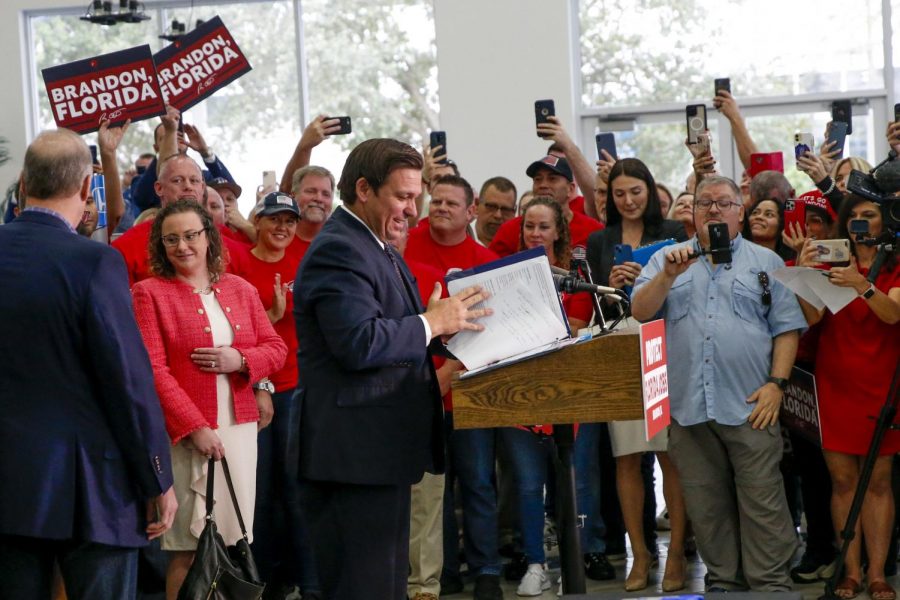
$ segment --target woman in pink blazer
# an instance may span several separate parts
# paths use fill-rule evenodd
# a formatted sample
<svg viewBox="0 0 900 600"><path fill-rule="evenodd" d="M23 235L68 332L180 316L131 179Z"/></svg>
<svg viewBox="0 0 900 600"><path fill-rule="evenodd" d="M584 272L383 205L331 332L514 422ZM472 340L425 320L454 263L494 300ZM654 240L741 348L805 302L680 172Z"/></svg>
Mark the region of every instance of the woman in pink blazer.
<svg viewBox="0 0 900 600"><path fill-rule="evenodd" d="M163 538L162 548L171 552L167 578L167 598L175 599L191 563L204 522L207 458L219 460L227 454L242 516L251 533L255 497L256 433L261 414L251 385L282 367L286 356L286 345L272 328L255 288L240 278L224 273L221 238L208 213L194 201L180 200L164 207L155 218L149 241L151 267L156 276L133 286L135 314L153 367L155 383L172 443L173 470L179 507L172 530ZM222 475L215 478L216 523L227 544L234 544L241 535Z"/></svg>

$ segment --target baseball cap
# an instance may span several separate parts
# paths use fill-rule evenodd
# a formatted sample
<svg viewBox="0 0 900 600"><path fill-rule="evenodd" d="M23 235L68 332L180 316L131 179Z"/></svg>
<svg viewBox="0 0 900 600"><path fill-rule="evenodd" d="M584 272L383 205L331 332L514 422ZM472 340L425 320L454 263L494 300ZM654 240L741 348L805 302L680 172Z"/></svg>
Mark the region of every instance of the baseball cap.
<svg viewBox="0 0 900 600"><path fill-rule="evenodd" d="M573 174L568 162L565 158L554 155L547 155L540 159L530 164L526 171L526 175L533 178L537 171L542 168L547 169L555 173L564 176L569 182L573 181Z"/></svg>
<svg viewBox="0 0 900 600"><path fill-rule="evenodd" d="M299 217L300 213L299 208L295 200L289 195L279 192L271 192L265 196L255 209L255 216L267 216L281 212L290 212Z"/></svg>
<svg viewBox="0 0 900 600"><path fill-rule="evenodd" d="M207 185L217 190L224 189L229 189L236 197L240 197L242 191L241 187L234 182L223 177L211 178L207 183Z"/></svg>
<svg viewBox="0 0 900 600"><path fill-rule="evenodd" d="M822 210L828 214L832 221L836 221L837 217L836 213L831 204L823 195L819 190L816 189L805 193L798 198L798 201L804 204L808 207L813 207Z"/></svg>

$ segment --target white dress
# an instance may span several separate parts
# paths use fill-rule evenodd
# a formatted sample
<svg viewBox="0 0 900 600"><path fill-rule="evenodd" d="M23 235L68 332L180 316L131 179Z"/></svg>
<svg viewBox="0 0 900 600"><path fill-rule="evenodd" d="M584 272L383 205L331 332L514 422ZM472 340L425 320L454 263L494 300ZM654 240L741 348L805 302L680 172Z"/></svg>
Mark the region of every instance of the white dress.
<svg viewBox="0 0 900 600"><path fill-rule="evenodd" d="M248 533L248 539L252 541L257 459L257 422L235 424L233 398L228 374L218 374L216 378L218 427L216 431L223 444L242 517ZM194 450L189 438L185 438L171 449L175 490L179 505L173 526L162 538L162 549L172 551L196 549L199 536L205 524L206 480L208 458ZM214 516L217 528L227 545L233 545L242 536L220 462L216 462L214 488L215 505ZM214 347L227 346L233 342L233 331L214 293L200 295L210 324Z"/></svg>

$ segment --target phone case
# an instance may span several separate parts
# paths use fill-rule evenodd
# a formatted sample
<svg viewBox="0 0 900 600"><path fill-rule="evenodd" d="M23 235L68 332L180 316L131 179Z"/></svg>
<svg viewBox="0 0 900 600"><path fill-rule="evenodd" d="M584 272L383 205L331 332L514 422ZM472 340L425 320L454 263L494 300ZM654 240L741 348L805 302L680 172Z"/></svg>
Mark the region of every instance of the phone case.
<svg viewBox="0 0 900 600"><path fill-rule="evenodd" d="M815 152L814 141L812 134L808 133L798 133L794 135L795 146L794 144L795 158L799 158L805 151Z"/></svg>
<svg viewBox="0 0 900 600"><path fill-rule="evenodd" d="M816 240L817 258L820 262L836 263L841 262L848 262L850 259L850 251L849 240L845 239L840 239L836 240Z"/></svg>
<svg viewBox="0 0 900 600"><path fill-rule="evenodd" d="M836 158L842 158L846 137L848 127L846 123L839 121L832 121L828 128L827 142L834 142L835 144L832 150L837 149L839 152Z"/></svg>
<svg viewBox="0 0 900 600"><path fill-rule="evenodd" d="M783 160L783 156L781 152L775 152L771 153L755 153L751 154L750 163L748 173L751 178L762 171L771 170L777 171L783 173L784 171Z"/></svg>
<svg viewBox="0 0 900 600"><path fill-rule="evenodd" d="M797 225L805 236L805 212L806 206L803 202L799 202L790 197L785 203L784 218L784 230L791 233L794 229L794 225Z"/></svg>
<svg viewBox="0 0 900 600"><path fill-rule="evenodd" d="M850 100L841 100L832 102L832 121L841 121L848 124L847 135L852 134L852 108Z"/></svg>
<svg viewBox="0 0 900 600"><path fill-rule="evenodd" d="M617 244L614 248L614 264L619 265L624 263L633 261L633 254L632 247L627 244Z"/></svg>
<svg viewBox="0 0 900 600"><path fill-rule="evenodd" d="M699 104L697 105L688 105L686 108L686 115L688 138L688 143L693 144L698 143L700 134L706 132L707 126L707 115L705 105Z"/></svg>
<svg viewBox="0 0 900 600"><path fill-rule="evenodd" d="M714 95L718 95L719 90L724 90L730 92L731 94L730 78L717 78L714 82Z"/></svg>
<svg viewBox="0 0 900 600"><path fill-rule="evenodd" d="M606 150L614 159L618 160L614 134L610 133L600 133L595 136L598 158L602 160L603 156L600 150Z"/></svg>

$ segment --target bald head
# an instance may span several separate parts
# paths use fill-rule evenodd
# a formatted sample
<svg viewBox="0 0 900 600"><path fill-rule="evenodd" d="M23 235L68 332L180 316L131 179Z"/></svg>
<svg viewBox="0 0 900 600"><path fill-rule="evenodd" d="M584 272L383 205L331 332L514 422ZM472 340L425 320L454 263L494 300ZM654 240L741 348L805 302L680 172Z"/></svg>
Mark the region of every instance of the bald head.
<svg viewBox="0 0 900 600"><path fill-rule="evenodd" d="M157 180L154 185L156 193L160 198L162 207L179 199L189 199L199 203L203 200L205 185L200 168L194 160L184 154L176 154L164 160L161 165Z"/></svg>
<svg viewBox="0 0 900 600"><path fill-rule="evenodd" d="M212 216L214 224L218 226L225 224L225 206L223 198L215 188L207 186L205 189L206 193L202 204Z"/></svg>
<svg viewBox="0 0 900 600"><path fill-rule="evenodd" d="M88 147L81 137L66 128L42 132L26 150L23 171L23 184L29 196L36 199L47 200L68 198L79 193L83 186L85 179L90 176L92 160Z"/></svg>

